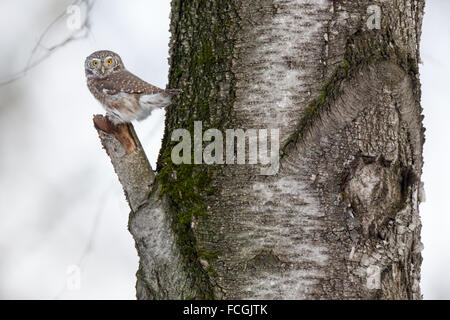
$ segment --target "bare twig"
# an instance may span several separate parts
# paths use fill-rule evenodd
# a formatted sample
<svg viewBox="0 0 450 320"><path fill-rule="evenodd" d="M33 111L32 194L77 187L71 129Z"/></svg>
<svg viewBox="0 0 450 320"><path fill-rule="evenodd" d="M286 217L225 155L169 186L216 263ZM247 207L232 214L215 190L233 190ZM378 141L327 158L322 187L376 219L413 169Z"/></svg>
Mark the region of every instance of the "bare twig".
<svg viewBox="0 0 450 320"><path fill-rule="evenodd" d="M42 43L46 36L56 23L58 22L66 16L66 11L63 12L56 17L46 28L39 38L36 44L33 48L28 59L26 66L20 71L13 75L9 79L0 82L0 86L4 86L12 83L24 77L32 69L51 56L53 52L70 42L81 39L86 38L89 33L90 27L89 18L89 14L93 6L94 2L93 0L76 0L71 4L80 6L84 4L86 11L85 18L79 29L60 42L52 46L47 48L42 45ZM46 49L46 53L34 62L33 59L40 48Z"/></svg>

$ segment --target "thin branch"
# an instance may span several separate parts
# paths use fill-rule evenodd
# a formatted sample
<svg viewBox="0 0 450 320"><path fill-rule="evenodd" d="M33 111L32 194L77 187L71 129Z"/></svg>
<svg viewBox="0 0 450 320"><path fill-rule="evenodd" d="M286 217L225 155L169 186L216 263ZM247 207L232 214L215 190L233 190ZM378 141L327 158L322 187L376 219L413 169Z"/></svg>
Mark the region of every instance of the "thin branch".
<svg viewBox="0 0 450 320"><path fill-rule="evenodd" d="M80 6L84 4L86 8L86 16L83 22L78 30L60 42L50 47L46 48L42 45L42 43L46 36L55 24L59 21L66 16L66 11L63 12L56 17L46 28L39 38L36 44L33 48L28 59L26 66L20 71L10 77L10 79L0 82L0 86L4 86L12 83L26 76L29 71L37 66L52 55L56 50L64 46L70 42L86 38L90 31L89 14L93 6L94 1L90 0L77 0L71 4ZM33 59L40 48L46 49L46 53L41 57L33 62Z"/></svg>

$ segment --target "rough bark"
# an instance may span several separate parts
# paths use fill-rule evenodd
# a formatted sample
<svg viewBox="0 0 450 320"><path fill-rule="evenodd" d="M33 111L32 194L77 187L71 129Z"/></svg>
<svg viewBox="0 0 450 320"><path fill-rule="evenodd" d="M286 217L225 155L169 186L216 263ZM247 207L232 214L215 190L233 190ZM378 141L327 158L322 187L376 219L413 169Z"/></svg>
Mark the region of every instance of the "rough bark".
<svg viewBox="0 0 450 320"><path fill-rule="evenodd" d="M172 228L172 222L167 197L161 194L161 187L155 179L155 175L136 134L132 125L121 125L117 128L103 116L97 115L93 119L103 146L111 160L116 173L123 187L125 195L131 210L129 220L129 230L134 238L140 260L136 286L138 299L199 298L205 296L198 296L197 292L207 295L210 289L197 282L202 273L198 276L196 261L186 261L183 256L185 254L179 246L179 237ZM124 140L133 142L124 144Z"/></svg>
<svg viewBox="0 0 450 320"><path fill-rule="evenodd" d="M421 184L423 133L418 70L420 34L424 0L367 1L247 0L172 0L169 86L183 89L184 93L167 109L165 135L159 159L156 180L135 135L136 151L122 157L120 144L110 135L100 132L100 137L112 161L132 208L130 226L140 258L140 268L137 275L137 297L141 299L177 298L354 299L421 299L419 286L421 259L419 203L423 199ZM193 129L193 120L203 120L203 129L212 128L279 128L282 147L280 171L274 176L259 176L259 165L174 165L170 159L170 133L177 128ZM378 5L381 9L381 29L369 30L366 25L369 5Z"/></svg>

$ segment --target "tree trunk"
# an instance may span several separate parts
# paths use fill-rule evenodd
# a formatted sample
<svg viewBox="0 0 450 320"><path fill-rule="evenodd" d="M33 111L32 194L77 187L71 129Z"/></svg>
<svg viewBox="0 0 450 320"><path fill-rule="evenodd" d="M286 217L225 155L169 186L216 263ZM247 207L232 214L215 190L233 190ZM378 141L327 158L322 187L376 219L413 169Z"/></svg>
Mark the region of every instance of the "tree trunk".
<svg viewBox="0 0 450 320"><path fill-rule="evenodd" d="M137 298L142 299L208 299L420 299L421 229L418 208L423 196L421 181L423 135L418 68L420 35L424 0L346 1L276 0L172 0L169 87L185 90L167 110L165 134L158 162L156 179L131 128L137 149L124 156L121 145L107 134L100 132L101 139L111 158L131 206L129 228L135 239L140 261L137 277ZM276 175L260 175L261 164L239 165L174 164L171 159L173 129L184 128L194 132L194 121L202 121L203 130L216 128L223 132L228 128L280 130L280 168Z"/></svg>

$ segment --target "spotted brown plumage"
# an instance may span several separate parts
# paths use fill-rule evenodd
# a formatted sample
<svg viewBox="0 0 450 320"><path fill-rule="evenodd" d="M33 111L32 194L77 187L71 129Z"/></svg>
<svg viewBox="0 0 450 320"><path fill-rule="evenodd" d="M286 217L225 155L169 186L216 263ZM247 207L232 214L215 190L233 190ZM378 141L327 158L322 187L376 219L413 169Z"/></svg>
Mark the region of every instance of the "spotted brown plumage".
<svg viewBox="0 0 450 320"><path fill-rule="evenodd" d="M120 57L115 52L104 50L95 52L86 58L85 65L85 70L88 88L94 96L103 106L107 112L108 118L116 124L121 123L130 122L134 120L142 120L149 116L153 110L165 107L169 105L173 96L182 92L182 90L176 89L162 89L148 83L126 70Z"/></svg>

